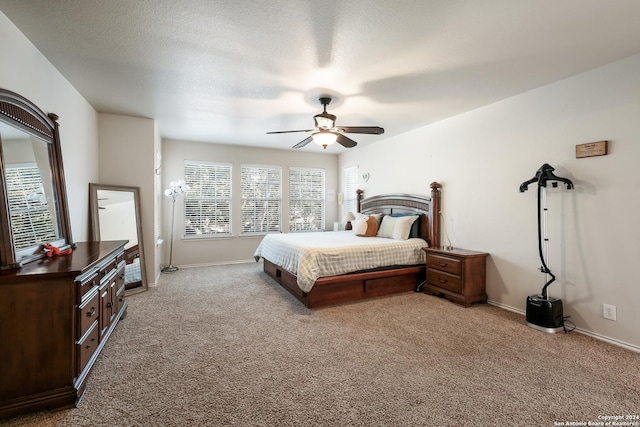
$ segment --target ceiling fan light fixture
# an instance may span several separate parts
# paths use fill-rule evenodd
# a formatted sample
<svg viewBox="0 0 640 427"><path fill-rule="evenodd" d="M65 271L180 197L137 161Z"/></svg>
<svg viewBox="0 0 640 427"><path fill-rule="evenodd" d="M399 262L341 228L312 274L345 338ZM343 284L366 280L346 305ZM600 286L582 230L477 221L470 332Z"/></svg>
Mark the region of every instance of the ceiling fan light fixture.
<svg viewBox="0 0 640 427"><path fill-rule="evenodd" d="M331 98L327 96L322 96L319 100L323 107L323 112L314 116L315 129L297 130L266 132L269 134L279 134L299 132L313 132L312 134L296 144L292 148L301 148L312 142L312 141L326 149L331 144L337 143L346 148L351 148L356 147L357 143L343 134L347 133L351 133L375 135L380 135L384 133L384 129L377 126L345 126L335 127L336 116L327 112L326 107L331 102Z"/></svg>
<svg viewBox="0 0 640 427"><path fill-rule="evenodd" d="M326 113L322 113L314 116L315 124L316 128L323 130L329 130L334 128L335 124L336 116Z"/></svg>
<svg viewBox="0 0 640 427"><path fill-rule="evenodd" d="M325 149L329 145L335 143L338 136L335 132L321 130L312 134L313 141L317 144L321 146Z"/></svg>

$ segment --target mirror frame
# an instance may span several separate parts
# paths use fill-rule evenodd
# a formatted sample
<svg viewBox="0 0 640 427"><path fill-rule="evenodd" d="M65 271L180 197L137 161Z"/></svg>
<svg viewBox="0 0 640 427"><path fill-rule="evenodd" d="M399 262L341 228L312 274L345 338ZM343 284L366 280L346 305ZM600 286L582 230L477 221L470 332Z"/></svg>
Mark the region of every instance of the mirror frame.
<svg viewBox="0 0 640 427"><path fill-rule="evenodd" d="M57 214L59 218L60 237L63 241L61 249L75 246L73 242L70 221L59 133L58 116L52 113L47 114L26 98L14 92L0 88L0 121L46 142L49 148L49 157L52 175L53 190ZM0 269L19 268L26 263L40 259L45 256L42 245L34 246L34 254L28 257L17 259L13 241L13 233L10 220L10 214L5 173L5 165L2 144L0 145Z"/></svg>
<svg viewBox="0 0 640 427"><path fill-rule="evenodd" d="M140 191L139 187L134 187L115 185L108 185L93 183L89 183L89 194L91 217L92 237L94 241L101 241L100 232L99 210L98 199L98 191L101 190L115 191L132 192L134 199L135 215L138 243L140 269L142 286L129 289L125 289L128 296L129 295L148 290L148 283L146 275L146 268L140 208Z"/></svg>

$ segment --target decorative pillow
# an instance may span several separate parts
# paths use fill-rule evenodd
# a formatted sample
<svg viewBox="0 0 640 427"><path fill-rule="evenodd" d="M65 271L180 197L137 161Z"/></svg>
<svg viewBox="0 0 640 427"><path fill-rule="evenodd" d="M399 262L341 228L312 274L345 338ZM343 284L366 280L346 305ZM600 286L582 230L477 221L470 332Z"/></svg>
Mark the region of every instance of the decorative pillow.
<svg viewBox="0 0 640 427"><path fill-rule="evenodd" d="M417 215L395 217L390 215L386 215L382 218L382 222L378 231L377 236L382 237L402 240L406 240L408 238L411 227L418 217Z"/></svg>
<svg viewBox="0 0 640 427"><path fill-rule="evenodd" d="M366 233L367 229L367 221L369 217L367 216L362 216L353 221L352 228L353 233L357 235L361 235Z"/></svg>
<svg viewBox="0 0 640 427"><path fill-rule="evenodd" d="M418 220L414 221L411 227L409 235L409 238L419 238L420 236L420 216L418 216ZM396 217L413 216L417 214L405 213L393 213L389 216Z"/></svg>
<svg viewBox="0 0 640 427"><path fill-rule="evenodd" d="M366 227L364 231L360 230L360 232L356 232L356 236L367 237L373 237L377 236L378 228L378 222L374 216L370 216L365 220L363 221Z"/></svg>
<svg viewBox="0 0 640 427"><path fill-rule="evenodd" d="M367 215L360 213L356 213L355 216L356 216L356 220L364 218L370 217L370 216L375 218L378 224L378 226L380 225L382 216L382 213L371 214Z"/></svg>

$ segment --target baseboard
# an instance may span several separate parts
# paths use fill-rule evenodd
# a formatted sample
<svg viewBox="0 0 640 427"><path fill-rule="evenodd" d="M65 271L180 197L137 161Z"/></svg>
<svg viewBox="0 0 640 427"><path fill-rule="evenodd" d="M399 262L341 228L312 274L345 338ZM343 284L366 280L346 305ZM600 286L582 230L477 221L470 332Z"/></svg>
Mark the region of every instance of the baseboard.
<svg viewBox="0 0 640 427"><path fill-rule="evenodd" d="M509 311L511 311L522 315L525 316L526 314L525 310L520 309L495 301L488 299L487 303Z"/></svg>
<svg viewBox="0 0 640 427"><path fill-rule="evenodd" d="M640 353L640 347L635 345L630 344L625 342L601 335L578 327L573 330L580 333L591 337L629 350L635 352ZM488 304L507 310L526 316L526 311L492 300L488 300Z"/></svg>
<svg viewBox="0 0 640 427"><path fill-rule="evenodd" d="M599 334L576 327L575 331L594 338L611 344L616 345L637 353L640 353L640 347L635 345L604 336L600 335Z"/></svg>
<svg viewBox="0 0 640 427"><path fill-rule="evenodd" d="M178 269L195 268L202 267L217 266L237 264L256 263L255 259L251 258L253 259L248 260L226 261L220 262L216 262L197 264L177 265Z"/></svg>

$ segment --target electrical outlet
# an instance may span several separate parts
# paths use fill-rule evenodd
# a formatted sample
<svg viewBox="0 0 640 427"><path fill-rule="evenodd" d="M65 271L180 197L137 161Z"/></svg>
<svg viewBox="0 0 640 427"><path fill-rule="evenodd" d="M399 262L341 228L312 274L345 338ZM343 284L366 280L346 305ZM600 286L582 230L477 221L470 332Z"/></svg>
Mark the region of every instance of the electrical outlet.
<svg viewBox="0 0 640 427"><path fill-rule="evenodd" d="M607 304L603 304L602 309L603 307L603 318L611 320L616 321L616 306Z"/></svg>

